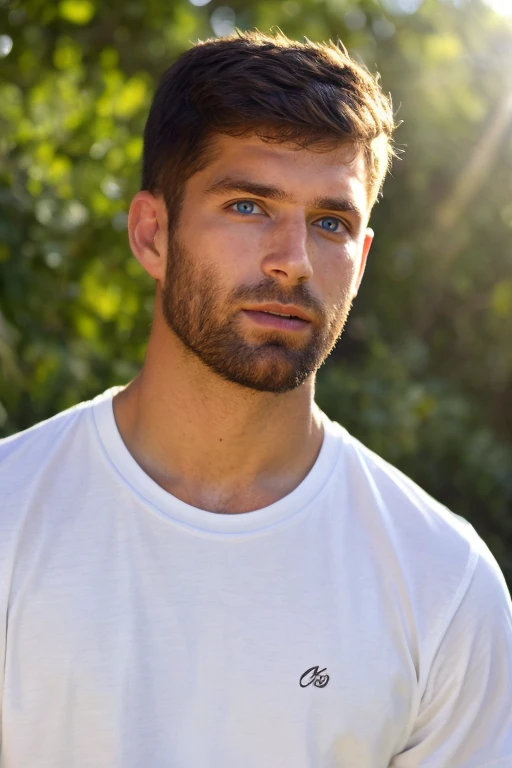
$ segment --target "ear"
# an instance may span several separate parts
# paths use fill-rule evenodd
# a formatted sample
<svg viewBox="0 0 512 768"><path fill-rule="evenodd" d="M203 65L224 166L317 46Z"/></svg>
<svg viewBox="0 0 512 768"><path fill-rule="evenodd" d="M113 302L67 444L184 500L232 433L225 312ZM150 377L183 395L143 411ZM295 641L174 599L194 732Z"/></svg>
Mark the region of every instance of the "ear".
<svg viewBox="0 0 512 768"><path fill-rule="evenodd" d="M156 280L164 281L165 277L167 249L167 215L164 201L161 197L157 197L146 191L141 191L135 195L131 203L128 216L128 232L131 250L143 268Z"/></svg>
<svg viewBox="0 0 512 768"><path fill-rule="evenodd" d="M356 298L364 273L368 255L374 236L373 229L367 228L365 234L362 249L360 260L359 271L353 287L352 298Z"/></svg>

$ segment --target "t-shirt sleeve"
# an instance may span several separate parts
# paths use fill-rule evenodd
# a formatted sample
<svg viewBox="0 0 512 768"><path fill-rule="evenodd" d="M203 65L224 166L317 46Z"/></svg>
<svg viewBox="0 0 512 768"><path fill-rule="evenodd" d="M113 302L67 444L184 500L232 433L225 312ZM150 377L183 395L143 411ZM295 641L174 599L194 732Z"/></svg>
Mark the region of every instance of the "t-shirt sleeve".
<svg viewBox="0 0 512 768"><path fill-rule="evenodd" d="M469 584L436 648L414 726L405 747L391 762L390 768L512 768L512 604L504 577L489 549L481 542Z"/></svg>
<svg viewBox="0 0 512 768"><path fill-rule="evenodd" d="M4 680L4 669L6 646L6 632L5 607L2 603L2 586L0 583L0 757L2 752L2 718L3 702Z"/></svg>
<svg viewBox="0 0 512 768"><path fill-rule="evenodd" d="M8 575L6 565L6 559L2 539L3 529L1 515L2 517L2 505L0 502L0 757L2 752L2 720L3 702L5 663L6 647L7 621L8 582ZM0 485L0 493L1 491L1 483Z"/></svg>

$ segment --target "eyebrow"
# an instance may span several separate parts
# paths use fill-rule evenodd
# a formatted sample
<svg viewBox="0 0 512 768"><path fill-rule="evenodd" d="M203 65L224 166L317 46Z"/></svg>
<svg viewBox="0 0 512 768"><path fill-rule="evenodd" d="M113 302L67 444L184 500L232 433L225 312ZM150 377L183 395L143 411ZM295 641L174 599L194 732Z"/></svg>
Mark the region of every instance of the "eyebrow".
<svg viewBox="0 0 512 768"><path fill-rule="evenodd" d="M253 195L282 202L297 203L296 199L288 194L282 189L278 187L254 182L248 179L226 176L212 183L206 190L206 194L219 194L229 192L239 192ZM342 213L351 213L362 221L363 215L359 207L350 198L343 198L324 196L310 200L307 207L319 209L325 209Z"/></svg>

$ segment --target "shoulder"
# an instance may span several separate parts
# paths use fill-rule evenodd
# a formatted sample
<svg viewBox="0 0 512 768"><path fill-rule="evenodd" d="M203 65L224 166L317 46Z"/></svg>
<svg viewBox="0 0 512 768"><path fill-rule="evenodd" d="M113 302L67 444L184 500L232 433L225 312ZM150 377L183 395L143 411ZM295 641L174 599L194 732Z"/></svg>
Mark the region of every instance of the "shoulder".
<svg viewBox="0 0 512 768"><path fill-rule="evenodd" d="M0 467L4 467L10 462L15 461L20 452L33 451L41 451L51 445L70 429L80 418L84 410L88 408L92 401L84 401L61 412L26 429L5 438L0 439Z"/></svg>
<svg viewBox="0 0 512 768"><path fill-rule="evenodd" d="M456 648L482 634L483 624L502 635L509 655L512 651L512 605L503 573L490 549L472 525L462 516L453 512L432 497L414 481L341 428L345 456L343 480L347 487L351 524L358 530L363 530L362 542L379 562L380 578L408 606L420 634L426 641L431 660L449 629Z"/></svg>
<svg viewBox="0 0 512 768"><path fill-rule="evenodd" d="M475 579L483 578L489 588L503 592L504 580L498 565L486 544L470 522L435 499L412 479L364 445L341 427L340 439L343 443L343 471L344 495L348 500L352 526L358 532L365 547L369 547L381 564L384 579L392 572L396 573L415 603L436 612L441 608L446 616L454 612Z"/></svg>
<svg viewBox="0 0 512 768"><path fill-rule="evenodd" d="M453 512L433 497L412 479L341 428L344 434L345 456L351 486L354 493L363 492L363 487L377 505L387 525L401 529L410 536L419 535L456 542L464 542L467 546L479 548L481 540L474 528L464 517Z"/></svg>
<svg viewBox="0 0 512 768"><path fill-rule="evenodd" d="M81 402L27 429L0 440L0 509L28 494L38 483L42 476L51 468L57 472L64 458L70 456L75 449L79 449L81 430L91 413L93 404L101 395L94 399Z"/></svg>
<svg viewBox="0 0 512 768"><path fill-rule="evenodd" d="M78 427L88 409L89 402L83 402L21 432L0 440L0 610L8 598L6 590L11 583L14 564L29 518L32 524L28 527L38 533L28 537L32 543L40 537L41 526L34 528L33 521L45 507L48 493L55 485L55 481L66 474L66 461L73 460L72 441L81 436Z"/></svg>

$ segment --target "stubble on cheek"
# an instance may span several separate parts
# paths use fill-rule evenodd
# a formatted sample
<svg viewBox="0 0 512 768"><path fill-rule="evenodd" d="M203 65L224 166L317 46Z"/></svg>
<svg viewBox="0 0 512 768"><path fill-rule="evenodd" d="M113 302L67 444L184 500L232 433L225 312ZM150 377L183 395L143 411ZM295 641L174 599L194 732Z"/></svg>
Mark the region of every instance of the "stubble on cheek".
<svg viewBox="0 0 512 768"><path fill-rule="evenodd" d="M195 354L207 366L226 380L257 390L281 393L296 388L318 369L333 348L348 316L347 300L344 295L329 313L305 285L299 284L291 291L286 291L272 278L266 277L256 285L239 287L226 294L216 267L210 264L195 263L193 257L176 238L170 238L166 277L162 297L162 309L166 323L187 349ZM278 332L257 334L252 341L245 337L243 320L237 309L247 303L272 302L297 304L309 310L316 318L306 338L286 336Z"/></svg>

